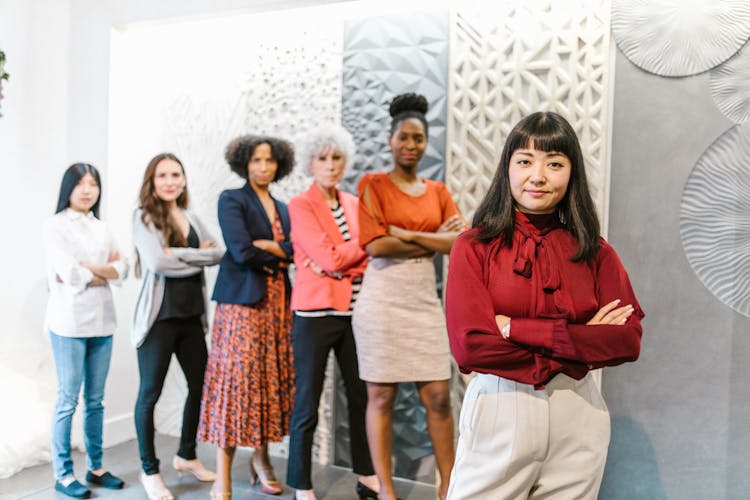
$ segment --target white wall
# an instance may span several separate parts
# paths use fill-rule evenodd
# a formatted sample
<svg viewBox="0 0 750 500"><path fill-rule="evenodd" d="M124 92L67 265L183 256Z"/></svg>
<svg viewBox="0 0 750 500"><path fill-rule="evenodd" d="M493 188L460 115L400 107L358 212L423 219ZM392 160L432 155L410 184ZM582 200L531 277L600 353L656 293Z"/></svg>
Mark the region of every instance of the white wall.
<svg viewBox="0 0 750 500"><path fill-rule="evenodd" d="M0 314L3 319L3 328L0 334L0 393L12 402L0 416L0 477L45 457L55 386L51 356L42 328L46 299L40 229L44 219L53 213L62 170L71 161L66 140L68 93L69 2L65 0L0 0L0 46L7 58L5 69L12 76L3 84L5 97L2 102L3 116L0 120L0 211L2 215L3 235L0 256L6 270L0 288ZM19 433L19 426L28 431Z"/></svg>

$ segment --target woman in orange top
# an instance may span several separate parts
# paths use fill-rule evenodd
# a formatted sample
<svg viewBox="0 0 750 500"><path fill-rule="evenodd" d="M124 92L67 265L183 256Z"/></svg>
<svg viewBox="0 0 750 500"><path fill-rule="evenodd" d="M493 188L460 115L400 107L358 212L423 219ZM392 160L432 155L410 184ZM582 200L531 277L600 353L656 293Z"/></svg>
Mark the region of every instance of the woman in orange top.
<svg viewBox="0 0 750 500"><path fill-rule="evenodd" d="M365 273L361 291L354 309L353 324L357 347L360 377L367 382L368 396L366 419L368 439L373 463L379 482L381 499L395 499L391 468L392 415L398 382L416 382L420 397L427 411L427 424L441 481L438 495L445 496L454 459L453 428L449 390L451 370L447 333L442 305L436 291L436 280L432 257L436 252L448 254L455 238L466 225L444 184L418 177L417 167L427 147L428 127L425 115L428 105L424 96L404 93L393 100L389 109L392 120L389 142L395 167L387 173L366 174L360 182L360 243L371 257Z"/></svg>

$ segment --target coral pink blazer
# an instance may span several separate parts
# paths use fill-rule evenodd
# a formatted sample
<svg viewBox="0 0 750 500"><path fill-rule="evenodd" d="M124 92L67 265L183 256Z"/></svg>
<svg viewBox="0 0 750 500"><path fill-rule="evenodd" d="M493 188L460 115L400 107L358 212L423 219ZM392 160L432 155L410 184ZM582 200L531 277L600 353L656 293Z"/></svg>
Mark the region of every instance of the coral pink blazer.
<svg viewBox="0 0 750 500"><path fill-rule="evenodd" d="M332 214L331 210L315 182L307 191L293 198L288 205L291 223L291 237L294 248L294 261L296 265L296 273L291 299L291 310L308 310L331 309L345 311L349 309L352 292L352 278L363 275L369 255L359 246L358 197L339 190L339 200L344 212L351 239L345 242ZM330 274L340 274L341 278L317 275L307 262L311 261Z"/></svg>

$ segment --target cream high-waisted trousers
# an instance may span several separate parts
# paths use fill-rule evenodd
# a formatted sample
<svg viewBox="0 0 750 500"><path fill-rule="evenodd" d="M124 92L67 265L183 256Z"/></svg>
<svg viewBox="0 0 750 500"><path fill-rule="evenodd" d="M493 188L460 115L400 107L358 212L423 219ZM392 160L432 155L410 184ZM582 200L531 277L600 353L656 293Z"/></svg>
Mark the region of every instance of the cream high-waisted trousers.
<svg viewBox="0 0 750 500"><path fill-rule="evenodd" d="M478 374L471 380L465 395L459 422L459 437L448 495L449 500L479 500L554 499L567 500L596 499L601 482L610 438L610 420L608 410L591 373L578 381L559 373L544 389L535 390L533 386L512 381L494 375Z"/></svg>

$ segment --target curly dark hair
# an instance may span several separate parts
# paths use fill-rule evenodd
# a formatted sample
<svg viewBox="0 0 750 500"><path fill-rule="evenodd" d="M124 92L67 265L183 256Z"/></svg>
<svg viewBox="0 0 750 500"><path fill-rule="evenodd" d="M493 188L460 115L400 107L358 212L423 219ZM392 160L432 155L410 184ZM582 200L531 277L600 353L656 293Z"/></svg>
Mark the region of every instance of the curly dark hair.
<svg viewBox="0 0 750 500"><path fill-rule="evenodd" d="M429 130L428 123L425 116L429 107L427 100L423 95L412 93L407 93L396 96L391 102L389 108L389 113L392 118L390 130L390 135L393 135L399 124L405 119L414 118L420 121L423 125L427 136L429 135Z"/></svg>
<svg viewBox="0 0 750 500"><path fill-rule="evenodd" d="M248 163L258 145L263 144L268 144L271 149L273 159L277 161L277 169L273 182L279 181L291 172L295 164L293 146L287 141L282 139L268 136L260 136L247 134L240 136L232 140L227 146L225 152L225 158L229 165L232 171L247 181L248 175Z"/></svg>
<svg viewBox="0 0 750 500"><path fill-rule="evenodd" d="M163 160L172 160L179 164L184 176L185 172L183 164L173 153L159 153L150 160L145 170L139 197L139 205L142 210L141 219L146 226L150 221L161 232L169 247L187 247L187 241L174 220L170 217L167 205L156 195L154 187L154 178L158 164ZM187 184L175 202L179 207L184 209L188 207L189 199Z"/></svg>
<svg viewBox="0 0 750 500"><path fill-rule="evenodd" d="M512 196L509 178L509 166L512 153L518 149L528 147L532 143L534 148L541 151L562 153L571 161L571 175L566 194L558 204L557 213L566 229L570 231L578 241L579 248L576 254L571 257L571 261L590 261L597 255L600 245L600 225L593 201L589 192L583 156L577 136L573 128L565 118L555 112L537 112L525 117L516 124L506 140L498 167L487 193L474 214L472 226L481 228L476 238L481 241L488 241L500 237L505 246L512 246L515 223L515 202Z"/></svg>

